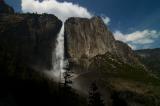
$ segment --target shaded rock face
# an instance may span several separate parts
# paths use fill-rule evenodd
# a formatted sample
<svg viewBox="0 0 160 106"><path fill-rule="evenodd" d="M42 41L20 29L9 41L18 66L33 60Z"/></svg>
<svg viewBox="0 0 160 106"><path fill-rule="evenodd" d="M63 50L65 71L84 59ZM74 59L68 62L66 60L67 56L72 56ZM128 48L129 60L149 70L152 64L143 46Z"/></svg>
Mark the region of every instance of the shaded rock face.
<svg viewBox="0 0 160 106"><path fill-rule="evenodd" d="M121 58L124 62L129 63L133 63L133 64L138 62L138 60L131 49L127 44L115 40L113 35L107 28L103 21L100 17L94 17L90 19L82 18L72 18L68 19L65 23L65 40L67 56L72 64L76 65L76 67L79 66L86 67L85 65L86 63L87 67L88 67L90 63L89 60L98 55L101 55L107 53L105 52L110 52L110 53L115 55Z"/></svg>
<svg viewBox="0 0 160 106"><path fill-rule="evenodd" d="M13 14L14 13L14 9L8 5L2 0L0 0L0 13L8 13Z"/></svg>
<svg viewBox="0 0 160 106"><path fill-rule="evenodd" d="M13 55L14 53L15 57L19 59L19 61L23 62L31 66L40 66L40 68L47 68L47 69L51 68L52 64L52 51L54 50L56 42L57 35L61 29L62 23L58 18L53 15L49 15L43 14L45 15L29 14L12 14L14 15L6 14L0 14L0 47L5 51L10 51Z"/></svg>

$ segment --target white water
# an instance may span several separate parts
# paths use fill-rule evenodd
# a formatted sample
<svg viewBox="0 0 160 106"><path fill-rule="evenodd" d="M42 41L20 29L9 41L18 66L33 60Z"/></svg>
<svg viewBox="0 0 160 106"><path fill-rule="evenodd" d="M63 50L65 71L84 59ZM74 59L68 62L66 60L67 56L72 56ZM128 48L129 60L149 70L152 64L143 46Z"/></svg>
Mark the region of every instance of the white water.
<svg viewBox="0 0 160 106"><path fill-rule="evenodd" d="M63 77L63 73L65 72L64 67L64 23L59 33L57 38L57 42L55 50L55 55L54 53L55 57L55 60L52 61L55 61L51 64L53 64L53 71L52 69L54 76L58 78L59 76L59 81L60 83Z"/></svg>

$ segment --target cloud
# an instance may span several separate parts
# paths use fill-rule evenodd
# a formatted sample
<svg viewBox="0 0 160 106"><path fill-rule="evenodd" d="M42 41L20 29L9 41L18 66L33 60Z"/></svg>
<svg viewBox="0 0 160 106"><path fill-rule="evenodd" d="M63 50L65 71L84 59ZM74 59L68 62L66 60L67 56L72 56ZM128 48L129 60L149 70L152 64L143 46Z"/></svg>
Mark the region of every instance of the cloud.
<svg viewBox="0 0 160 106"><path fill-rule="evenodd" d="M115 39L118 40L128 43L130 47L132 47L134 49L138 48L138 46L147 45L151 44L155 42L155 38L156 39L160 37L160 32L159 32L155 30L151 30L145 29L147 30L140 31L136 31L132 33L126 34L123 33L119 31L118 30L114 32Z"/></svg>
<svg viewBox="0 0 160 106"><path fill-rule="evenodd" d="M22 5L21 3L22 10L24 13L29 12L34 13L36 12L40 14L43 13L53 14L60 18L63 22L64 21L70 17L80 17L91 18L92 16L92 14L87 10L88 9L77 4L74 4L70 2L60 2L56 0L44 0L40 2L39 0L22 0Z"/></svg>
<svg viewBox="0 0 160 106"><path fill-rule="evenodd" d="M104 18L102 15L102 18L105 24L108 25L109 25L110 22L110 18L105 16Z"/></svg>

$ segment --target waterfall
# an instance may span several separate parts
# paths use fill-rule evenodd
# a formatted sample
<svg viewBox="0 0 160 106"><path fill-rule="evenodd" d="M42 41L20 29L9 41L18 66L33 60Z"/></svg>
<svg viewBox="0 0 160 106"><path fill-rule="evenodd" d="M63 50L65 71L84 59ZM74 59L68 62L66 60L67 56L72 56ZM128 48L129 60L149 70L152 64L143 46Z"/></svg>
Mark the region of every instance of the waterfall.
<svg viewBox="0 0 160 106"><path fill-rule="evenodd" d="M63 78L63 74L65 71L64 66L65 68L64 63L64 23L59 33L57 38L57 42L56 47L54 52L55 58L52 63L53 65L53 71L52 69L54 76L55 74L55 77L59 78L60 83Z"/></svg>
<svg viewBox="0 0 160 106"><path fill-rule="evenodd" d="M63 74L65 71L64 66L65 68L65 64L64 51L64 22L62 26L62 27L59 33L58 34L56 41L56 46L52 53L52 66L53 66L52 70L48 71L50 70L47 71L46 69L45 73L46 75L55 81L60 82L62 82L63 79L64 81Z"/></svg>
<svg viewBox="0 0 160 106"><path fill-rule="evenodd" d="M52 70L48 71L50 70L47 71L46 69L45 73L46 75L55 81L60 82L64 82L64 75L63 77L65 70L66 72L65 68L70 65L69 64L68 60L66 60L64 56L65 56L64 53L65 49L64 51L64 22L62 26L62 27L59 33L58 34L56 41L56 46L52 53L52 66L53 66Z"/></svg>

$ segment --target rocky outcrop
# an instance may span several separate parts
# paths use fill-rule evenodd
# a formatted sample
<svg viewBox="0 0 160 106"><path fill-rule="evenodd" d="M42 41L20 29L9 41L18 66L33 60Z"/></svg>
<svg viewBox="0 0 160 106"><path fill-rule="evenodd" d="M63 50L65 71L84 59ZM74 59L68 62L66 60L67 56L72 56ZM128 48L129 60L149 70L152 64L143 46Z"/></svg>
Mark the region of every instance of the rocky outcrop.
<svg viewBox="0 0 160 106"><path fill-rule="evenodd" d="M56 42L57 35L61 29L62 23L58 18L53 15L49 15L43 14L44 15L30 14L0 14L0 46L3 51L9 51L10 53L15 55L16 59L20 59L17 61L20 61L31 66L37 66L41 68L51 68L52 64L52 51L54 50Z"/></svg>
<svg viewBox="0 0 160 106"><path fill-rule="evenodd" d="M136 55L132 49L125 43L124 43L121 41L117 41L119 40L115 41L116 49L115 48L116 52L116 55L121 58L123 62L128 63L136 64L140 64L140 63Z"/></svg>
<svg viewBox="0 0 160 106"><path fill-rule="evenodd" d="M0 0L0 13L8 13L13 14L14 13L14 9L8 5L2 0Z"/></svg>

